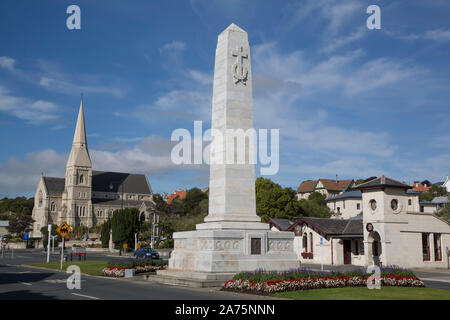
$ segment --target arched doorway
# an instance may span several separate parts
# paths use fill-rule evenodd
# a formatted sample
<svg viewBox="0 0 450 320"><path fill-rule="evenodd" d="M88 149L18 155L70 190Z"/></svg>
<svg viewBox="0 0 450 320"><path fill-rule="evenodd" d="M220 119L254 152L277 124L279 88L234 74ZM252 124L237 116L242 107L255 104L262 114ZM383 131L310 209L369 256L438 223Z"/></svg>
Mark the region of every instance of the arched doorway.
<svg viewBox="0 0 450 320"><path fill-rule="evenodd" d="M369 262L370 265L374 265L381 266L381 261L380 257L382 252L381 238L378 232L377 231L373 231L369 233L368 238L369 250L368 254Z"/></svg>

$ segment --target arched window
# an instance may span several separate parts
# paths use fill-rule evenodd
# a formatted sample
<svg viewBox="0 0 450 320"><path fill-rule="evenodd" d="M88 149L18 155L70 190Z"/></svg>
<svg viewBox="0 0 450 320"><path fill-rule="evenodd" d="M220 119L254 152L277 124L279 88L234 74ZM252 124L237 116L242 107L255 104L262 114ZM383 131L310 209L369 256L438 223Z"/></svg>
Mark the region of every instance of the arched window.
<svg viewBox="0 0 450 320"><path fill-rule="evenodd" d="M80 184L84 184L84 175L81 174L79 178L79 182Z"/></svg>
<svg viewBox="0 0 450 320"><path fill-rule="evenodd" d="M42 191L39 191L39 197L38 206L41 207L42 207L43 201L42 195Z"/></svg>
<svg viewBox="0 0 450 320"><path fill-rule="evenodd" d="M312 254L313 250L313 235L314 234L310 233L310 251Z"/></svg>
<svg viewBox="0 0 450 320"><path fill-rule="evenodd" d="M56 204L53 202L52 202L50 207L51 211L51 212L55 212L56 210Z"/></svg>
<svg viewBox="0 0 450 320"><path fill-rule="evenodd" d="M304 252L308 252L308 244L307 233L304 233L303 236L303 248Z"/></svg>

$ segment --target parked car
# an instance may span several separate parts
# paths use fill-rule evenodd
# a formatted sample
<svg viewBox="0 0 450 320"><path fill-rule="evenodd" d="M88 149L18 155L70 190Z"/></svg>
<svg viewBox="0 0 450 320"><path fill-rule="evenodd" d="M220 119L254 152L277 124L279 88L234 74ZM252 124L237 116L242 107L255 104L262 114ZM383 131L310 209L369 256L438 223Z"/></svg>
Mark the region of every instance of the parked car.
<svg viewBox="0 0 450 320"><path fill-rule="evenodd" d="M149 258L154 259L158 259L160 258L159 253L155 250L151 248L138 248L134 253L134 257L135 255L136 259Z"/></svg>

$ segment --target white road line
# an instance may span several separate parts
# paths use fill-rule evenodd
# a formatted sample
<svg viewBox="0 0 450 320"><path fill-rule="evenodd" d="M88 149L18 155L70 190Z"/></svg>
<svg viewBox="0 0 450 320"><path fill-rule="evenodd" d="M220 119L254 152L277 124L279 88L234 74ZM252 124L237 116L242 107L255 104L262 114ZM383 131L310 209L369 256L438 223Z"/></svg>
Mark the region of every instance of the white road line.
<svg viewBox="0 0 450 320"><path fill-rule="evenodd" d="M32 286L32 284L30 283L24 282L20 282L19 280L19 283L30 286Z"/></svg>
<svg viewBox="0 0 450 320"><path fill-rule="evenodd" d="M87 298L94 299L101 299L96 297L84 295L75 293L70 293L73 295L74 295Z"/></svg>

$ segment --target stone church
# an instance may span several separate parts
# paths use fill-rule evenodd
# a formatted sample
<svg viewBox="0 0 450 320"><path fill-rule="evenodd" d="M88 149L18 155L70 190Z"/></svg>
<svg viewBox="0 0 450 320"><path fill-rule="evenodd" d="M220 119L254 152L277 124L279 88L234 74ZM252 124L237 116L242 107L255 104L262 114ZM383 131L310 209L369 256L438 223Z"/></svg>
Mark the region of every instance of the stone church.
<svg viewBox="0 0 450 320"><path fill-rule="evenodd" d="M40 229L49 224L59 224L65 221L73 227L84 226L91 227L102 223L112 216L114 210L125 208L138 208L147 221L153 213L155 206L151 187L145 174L138 174L98 171L92 170L92 165L88 149L87 142L83 108L83 101L81 100L80 107L72 147L66 166L65 178L49 177L41 175L34 197L34 207L32 216L35 221L33 228L33 237L41 237Z"/></svg>

